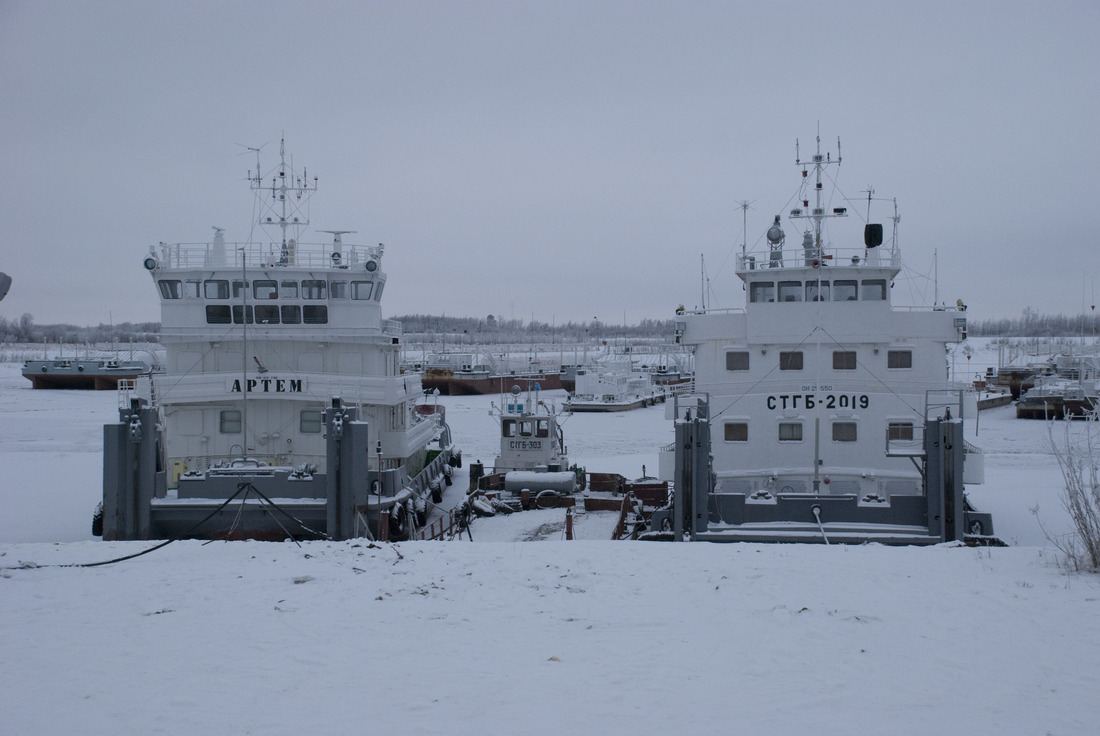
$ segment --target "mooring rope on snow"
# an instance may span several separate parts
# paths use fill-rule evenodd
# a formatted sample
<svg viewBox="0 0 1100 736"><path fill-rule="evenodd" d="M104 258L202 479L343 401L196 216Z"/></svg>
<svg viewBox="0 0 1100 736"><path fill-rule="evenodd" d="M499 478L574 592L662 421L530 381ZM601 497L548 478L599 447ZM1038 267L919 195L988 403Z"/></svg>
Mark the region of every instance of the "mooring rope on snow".
<svg viewBox="0 0 1100 736"><path fill-rule="evenodd" d="M238 483L238 490L205 517L180 534L142 551L108 560L89 563L72 563L39 565L31 563L0 568L4 570L12 570L46 568L90 568L112 564L136 558L158 550L174 542L189 538L189 535L223 510L244 491L246 498L248 491L255 492L260 499L296 523L304 530L311 534L324 537L329 535L315 531L280 507L249 482ZM272 517L288 537L300 547L298 540L272 514Z"/></svg>

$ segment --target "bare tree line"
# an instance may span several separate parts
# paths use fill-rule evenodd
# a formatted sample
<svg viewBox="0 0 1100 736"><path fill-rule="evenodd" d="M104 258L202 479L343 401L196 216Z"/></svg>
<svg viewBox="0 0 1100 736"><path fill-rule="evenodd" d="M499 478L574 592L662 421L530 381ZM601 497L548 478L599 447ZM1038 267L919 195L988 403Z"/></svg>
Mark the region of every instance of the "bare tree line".
<svg viewBox="0 0 1100 736"><path fill-rule="evenodd" d="M407 342L427 343L449 341L454 344L548 343L581 344L617 339L649 340L670 343L674 341L675 320L644 319L635 324L617 324L594 319L590 321L544 322L537 320L508 319L490 314L483 318L412 314L393 318L403 324ZM158 341L160 322L123 322L109 325L85 326L62 324L38 325L29 313L10 319L0 316L0 344L44 342L74 344L127 343L149 343ZM1028 306L1019 317L970 320L968 326L969 335L977 337L999 337L1100 336L1100 316L1093 311L1078 315L1053 314L1044 316Z"/></svg>

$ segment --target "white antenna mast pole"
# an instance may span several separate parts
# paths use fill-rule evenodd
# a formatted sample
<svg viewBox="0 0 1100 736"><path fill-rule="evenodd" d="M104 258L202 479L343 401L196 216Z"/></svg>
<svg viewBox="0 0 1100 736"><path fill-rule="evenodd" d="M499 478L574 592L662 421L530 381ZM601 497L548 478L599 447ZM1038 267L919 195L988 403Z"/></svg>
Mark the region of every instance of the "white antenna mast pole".
<svg viewBox="0 0 1100 736"><path fill-rule="evenodd" d="M701 268L701 305L704 310L706 309L705 273L705 265L704 256L701 252L700 256Z"/></svg>
<svg viewBox="0 0 1100 736"><path fill-rule="evenodd" d="M743 214L743 228L742 251L743 260L746 255L747 247L747 212L750 208L751 202L746 200L738 202Z"/></svg>
<svg viewBox="0 0 1100 736"><path fill-rule="evenodd" d="M938 249L934 249L934 305L939 304L938 295Z"/></svg>

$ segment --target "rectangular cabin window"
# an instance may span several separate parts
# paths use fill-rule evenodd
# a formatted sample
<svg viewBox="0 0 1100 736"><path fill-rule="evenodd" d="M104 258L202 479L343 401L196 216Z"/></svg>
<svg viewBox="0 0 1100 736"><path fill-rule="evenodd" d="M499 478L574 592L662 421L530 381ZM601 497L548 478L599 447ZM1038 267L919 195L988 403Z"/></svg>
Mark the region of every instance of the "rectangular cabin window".
<svg viewBox="0 0 1100 736"><path fill-rule="evenodd" d="M232 283L232 297L239 300L244 292L247 292L249 285L249 281L234 280Z"/></svg>
<svg viewBox="0 0 1100 736"><path fill-rule="evenodd" d="M200 297L200 281L196 280L188 280L184 282L184 296L189 299L196 299Z"/></svg>
<svg viewBox="0 0 1100 736"><path fill-rule="evenodd" d="M913 423L909 422L890 422L888 425L888 440L910 441L914 439Z"/></svg>
<svg viewBox="0 0 1100 736"><path fill-rule="evenodd" d="M726 422L724 425L724 440L727 442L748 442L748 424L745 422Z"/></svg>
<svg viewBox="0 0 1100 736"><path fill-rule="evenodd" d="M512 437L516 436L516 419L504 419L502 422L502 437Z"/></svg>
<svg viewBox="0 0 1100 736"><path fill-rule="evenodd" d="M726 351L726 371L746 371L750 370L749 351Z"/></svg>
<svg viewBox="0 0 1100 736"><path fill-rule="evenodd" d="M783 422L778 425L778 440L784 442L791 442L802 441L803 436L802 429L802 424L799 422Z"/></svg>
<svg viewBox="0 0 1100 736"><path fill-rule="evenodd" d="M536 419L535 437L545 438L549 436L549 419Z"/></svg>
<svg viewBox="0 0 1100 736"><path fill-rule="evenodd" d="M229 299L229 284L228 280L205 280L204 285L205 298L210 299Z"/></svg>
<svg viewBox="0 0 1100 736"><path fill-rule="evenodd" d="M792 351L788 352L780 351L779 364L780 370L803 370L803 353L800 351Z"/></svg>
<svg viewBox="0 0 1100 736"><path fill-rule="evenodd" d="M323 300L327 298L327 282L323 280L302 280L302 298L309 300Z"/></svg>
<svg viewBox="0 0 1100 736"><path fill-rule="evenodd" d="M221 410L219 416L219 432L225 434L240 434L242 425L241 414L240 410Z"/></svg>
<svg viewBox="0 0 1100 736"><path fill-rule="evenodd" d="M754 282L750 284L750 302L754 303L761 302L775 302L775 286L774 282Z"/></svg>
<svg viewBox="0 0 1100 736"><path fill-rule="evenodd" d="M863 280L861 283L861 299L871 301L886 300L886 283L884 279L875 279L871 280Z"/></svg>
<svg viewBox="0 0 1100 736"><path fill-rule="evenodd" d="M533 436L533 424L532 420L521 420L519 424L519 432L520 436L527 437Z"/></svg>
<svg viewBox="0 0 1100 736"><path fill-rule="evenodd" d="M182 298L182 282L179 280L172 280L164 279L157 282L163 299L178 299Z"/></svg>
<svg viewBox="0 0 1100 736"><path fill-rule="evenodd" d="M386 282L382 281L377 283L377 285L374 291L374 301L380 301L385 283Z"/></svg>
<svg viewBox="0 0 1100 736"><path fill-rule="evenodd" d="M280 282L280 288L283 298L292 299L298 298L299 292L299 286L297 281L291 280L284 280Z"/></svg>
<svg viewBox="0 0 1100 736"><path fill-rule="evenodd" d="M856 353L853 351L833 351L833 370L855 370L857 366Z"/></svg>
<svg viewBox="0 0 1100 736"><path fill-rule="evenodd" d="M323 305L305 305L303 308L303 324L328 324L327 310L327 306Z"/></svg>
<svg viewBox="0 0 1100 736"><path fill-rule="evenodd" d="M321 432L322 428L322 412L315 410L302 410L300 413L300 432L304 434L317 434Z"/></svg>
<svg viewBox="0 0 1100 736"><path fill-rule="evenodd" d="M256 305L254 309L255 317L256 324L279 324L280 320L280 308L276 305Z"/></svg>
<svg viewBox="0 0 1100 736"><path fill-rule="evenodd" d="M832 427L832 438L834 442L853 442L857 441L857 426L855 422L833 422Z"/></svg>
<svg viewBox="0 0 1100 736"><path fill-rule="evenodd" d="M888 368L893 369L912 369L912 350L888 350Z"/></svg>
<svg viewBox="0 0 1100 736"><path fill-rule="evenodd" d="M367 281L353 281L351 284L351 298L354 300L370 300L373 282Z"/></svg>
<svg viewBox="0 0 1100 736"><path fill-rule="evenodd" d="M302 321L302 316L301 307L297 305L282 305L280 309L281 313L281 320L283 324L300 324Z"/></svg>
<svg viewBox="0 0 1100 736"><path fill-rule="evenodd" d="M778 296L780 302L793 302L802 300L802 282L798 281L779 281Z"/></svg>
<svg viewBox="0 0 1100 736"><path fill-rule="evenodd" d="M278 298L278 286L276 281L272 280L255 280L253 283L253 297L257 300L271 300Z"/></svg>
<svg viewBox="0 0 1100 736"><path fill-rule="evenodd" d="M246 309L243 310L244 320L242 318L242 305L238 305L232 305L233 321L236 324L241 324L243 321L247 324L252 324L254 320L253 309L253 305L243 305Z"/></svg>
<svg viewBox="0 0 1100 736"><path fill-rule="evenodd" d="M805 300L814 302L819 301L829 301L830 289L830 285L829 281L808 281L805 285Z"/></svg>
<svg viewBox="0 0 1100 736"><path fill-rule="evenodd" d="M206 305L206 320L208 324L231 324L231 313L229 305Z"/></svg>
<svg viewBox="0 0 1100 736"><path fill-rule="evenodd" d="M833 283L833 301L856 301L858 290L856 280L835 280Z"/></svg>
<svg viewBox="0 0 1100 736"><path fill-rule="evenodd" d="M348 299L348 281L329 281L329 295L330 299Z"/></svg>

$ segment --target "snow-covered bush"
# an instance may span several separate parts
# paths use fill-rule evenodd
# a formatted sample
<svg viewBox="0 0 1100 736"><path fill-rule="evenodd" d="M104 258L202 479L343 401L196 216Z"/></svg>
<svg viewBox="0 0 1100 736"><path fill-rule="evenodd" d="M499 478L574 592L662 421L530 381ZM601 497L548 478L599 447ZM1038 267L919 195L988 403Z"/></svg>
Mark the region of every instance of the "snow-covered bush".
<svg viewBox="0 0 1100 736"><path fill-rule="evenodd" d="M1068 420L1064 420L1065 432L1062 442L1054 440L1053 422L1051 428L1051 444L1063 477L1064 485L1061 498L1073 524L1072 532L1061 536L1046 535L1062 555L1062 562L1070 569L1075 571L1100 572L1100 470L1100 460L1096 453L1100 451L1091 420L1079 438L1072 439L1069 430ZM1095 409L1090 419L1097 420L1097 414Z"/></svg>

